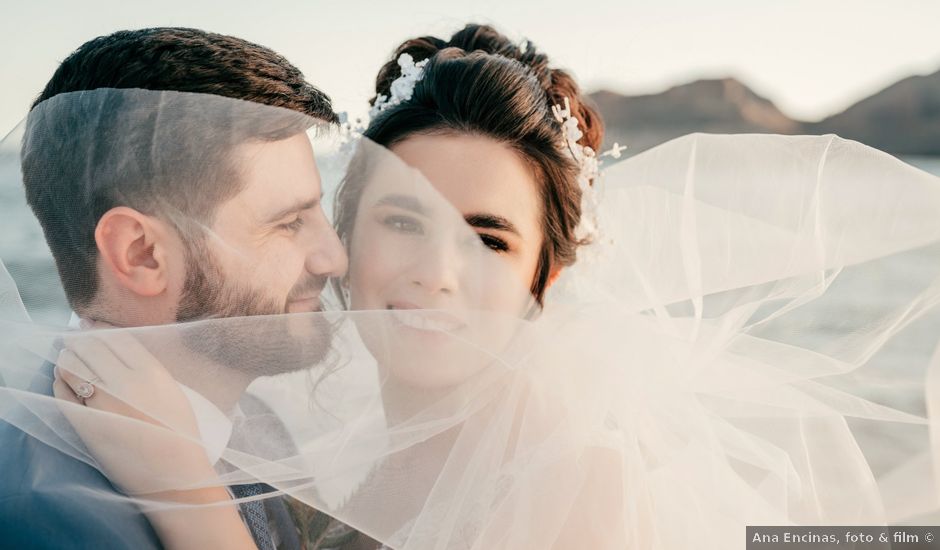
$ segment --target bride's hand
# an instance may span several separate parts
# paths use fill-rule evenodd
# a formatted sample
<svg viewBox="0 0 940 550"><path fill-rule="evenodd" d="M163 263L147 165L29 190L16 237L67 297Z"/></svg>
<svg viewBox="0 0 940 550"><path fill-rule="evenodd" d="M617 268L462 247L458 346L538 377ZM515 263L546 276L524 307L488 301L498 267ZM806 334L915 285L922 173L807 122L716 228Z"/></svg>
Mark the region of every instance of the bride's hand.
<svg viewBox="0 0 940 550"><path fill-rule="evenodd" d="M166 549L181 550L221 547L236 549L256 549L254 541L233 506L217 505L231 501L226 488L212 482L217 476L200 441L198 425L190 403L177 382L157 359L136 338L124 331L107 331L96 334L86 333L67 339L57 362L53 390L56 397L69 403L61 408L104 474L117 486L130 495L146 494L154 500L182 504L148 512L148 516Z"/></svg>
<svg viewBox="0 0 940 550"><path fill-rule="evenodd" d="M216 477L200 440L199 429L190 403L177 382L160 362L132 335L124 331L104 331L97 334L87 332L67 339L58 359L53 390L56 397L89 410L66 406L63 410L90 453L110 480L130 494L161 492L176 489ZM79 395L87 395L89 389L94 393L83 399Z"/></svg>

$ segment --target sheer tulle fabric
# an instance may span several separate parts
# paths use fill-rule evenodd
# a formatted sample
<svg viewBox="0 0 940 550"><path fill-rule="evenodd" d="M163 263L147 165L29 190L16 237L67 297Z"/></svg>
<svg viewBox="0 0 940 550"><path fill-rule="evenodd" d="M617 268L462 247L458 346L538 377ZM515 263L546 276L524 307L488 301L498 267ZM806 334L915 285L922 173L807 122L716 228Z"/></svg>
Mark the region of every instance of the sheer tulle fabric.
<svg viewBox="0 0 940 550"><path fill-rule="evenodd" d="M331 133L310 122L309 133L325 189L361 184L360 217L388 196L411 207L421 231L393 226L377 237L388 254L365 269L396 269L405 277L430 265L451 271L459 290L430 309L327 312L210 319L157 327L80 331L66 328L64 320L36 322L62 292L54 278L31 278L25 306L12 276L3 271L0 418L65 453L109 472L114 464L136 481L134 493L88 494L88 499L131 499L145 509L180 505L152 495L175 489L262 481L289 495L394 548L743 548L744 524L871 524L914 521L937 510L931 437L936 406L926 394L939 290L940 262L911 262L940 250L940 180L876 150L834 137L688 135L605 169L596 184L598 234L555 284L538 312L527 288L420 174L377 145ZM108 118L112 102L135 104L151 130L146 137L130 122L118 133L59 145L66 151L84 151L90 172L107 146L108 162L149 163L170 179L194 126L228 144L239 128L217 123L266 114L267 108L209 96L105 90L62 98L33 116L63 117L91 102ZM193 478L178 457L210 455L211 434L179 430L167 416L166 399L154 399L131 374L103 379L95 385L161 424L54 400L47 392L53 363L85 377L115 358L131 372L157 364L189 389L209 395L230 384L262 402L263 408L239 407L214 478ZM3 193L22 185L19 158L31 144L32 120L3 142ZM172 219L183 239L204 239L220 248L204 219ZM58 350L65 346L81 358L64 365ZM24 262L3 252L7 266Z"/></svg>

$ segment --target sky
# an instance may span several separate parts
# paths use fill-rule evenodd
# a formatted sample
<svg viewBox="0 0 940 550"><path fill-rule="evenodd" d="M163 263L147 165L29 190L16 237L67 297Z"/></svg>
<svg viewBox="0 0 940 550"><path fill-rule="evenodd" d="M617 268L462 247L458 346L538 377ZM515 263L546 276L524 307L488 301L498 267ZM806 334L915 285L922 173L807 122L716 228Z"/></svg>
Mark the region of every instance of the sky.
<svg viewBox="0 0 940 550"><path fill-rule="evenodd" d="M445 38L468 22L488 22L514 38L529 38L550 56L556 66L570 69L589 92L602 88L628 94L651 93L700 78L736 77L794 117L813 121L833 113L907 75L932 73L940 68L940 0L774 0L620 0L544 1L480 0L472 2L409 0L370 2L355 0L228 1L166 0L143 2L128 0L43 1L5 0L0 26L0 71L4 76L0 101L0 136L17 124L62 59L86 40L121 29L161 26L188 26L234 35L271 47L293 61L312 82L332 97L336 108L354 115L365 114L377 70L405 38L429 34Z"/></svg>

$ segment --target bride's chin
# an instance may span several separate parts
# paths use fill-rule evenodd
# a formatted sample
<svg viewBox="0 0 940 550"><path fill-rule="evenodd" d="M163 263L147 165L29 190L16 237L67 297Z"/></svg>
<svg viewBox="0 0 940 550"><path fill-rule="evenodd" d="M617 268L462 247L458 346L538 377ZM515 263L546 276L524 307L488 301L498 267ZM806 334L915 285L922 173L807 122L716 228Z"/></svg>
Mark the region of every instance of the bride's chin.
<svg viewBox="0 0 940 550"><path fill-rule="evenodd" d="M391 349L386 349L380 362L385 373L395 384L421 390L437 390L456 387L468 380L485 368L487 361L483 354L468 354L463 346L454 346L451 340L438 341L439 335L420 331L409 327L403 327Z"/></svg>
<svg viewBox="0 0 940 550"><path fill-rule="evenodd" d="M403 310L384 310L381 315L367 314L357 321L366 347L380 365L384 375L390 376L398 384L421 390L443 389L460 385L491 365L495 352L503 347L510 331L488 315L482 315L477 312L457 312L426 310Z"/></svg>

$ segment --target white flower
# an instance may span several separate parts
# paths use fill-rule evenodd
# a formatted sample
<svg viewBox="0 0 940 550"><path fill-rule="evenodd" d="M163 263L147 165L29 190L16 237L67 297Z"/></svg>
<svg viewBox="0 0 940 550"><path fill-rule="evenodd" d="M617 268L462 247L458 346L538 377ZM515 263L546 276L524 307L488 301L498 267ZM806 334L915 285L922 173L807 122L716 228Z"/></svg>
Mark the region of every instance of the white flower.
<svg viewBox="0 0 940 550"><path fill-rule="evenodd" d="M591 147L583 146L577 142L584 136L579 126L578 119L572 115L569 97L564 100L564 107L557 105L552 105L552 112L555 118L561 123L567 147L573 159L578 163L579 171L577 182L582 193L581 206L581 217L579 225L575 230L575 236L580 240L590 240L596 236L598 231L596 220L597 199L593 188L592 183L599 173L599 158Z"/></svg>
<svg viewBox="0 0 940 550"><path fill-rule="evenodd" d="M619 145L619 143L615 142L612 147L608 151L604 152L601 156L611 156L612 158L619 159L623 150L627 149L627 147Z"/></svg>
<svg viewBox="0 0 940 550"><path fill-rule="evenodd" d="M397 61L402 74L390 84L390 97L383 94L378 95L369 114L370 118L374 118L384 111L412 98L416 83L423 79L423 70L427 63L428 58L416 63L410 54L404 53L399 56Z"/></svg>
<svg viewBox="0 0 940 550"><path fill-rule="evenodd" d="M564 121L563 125L566 133L566 137L569 143L576 143L583 137L583 133L580 131L578 121L576 118L572 117Z"/></svg>
<svg viewBox="0 0 940 550"><path fill-rule="evenodd" d="M553 105L552 110L553 114L558 121L562 123L571 117L570 102L566 96L564 99L564 110L558 105Z"/></svg>

